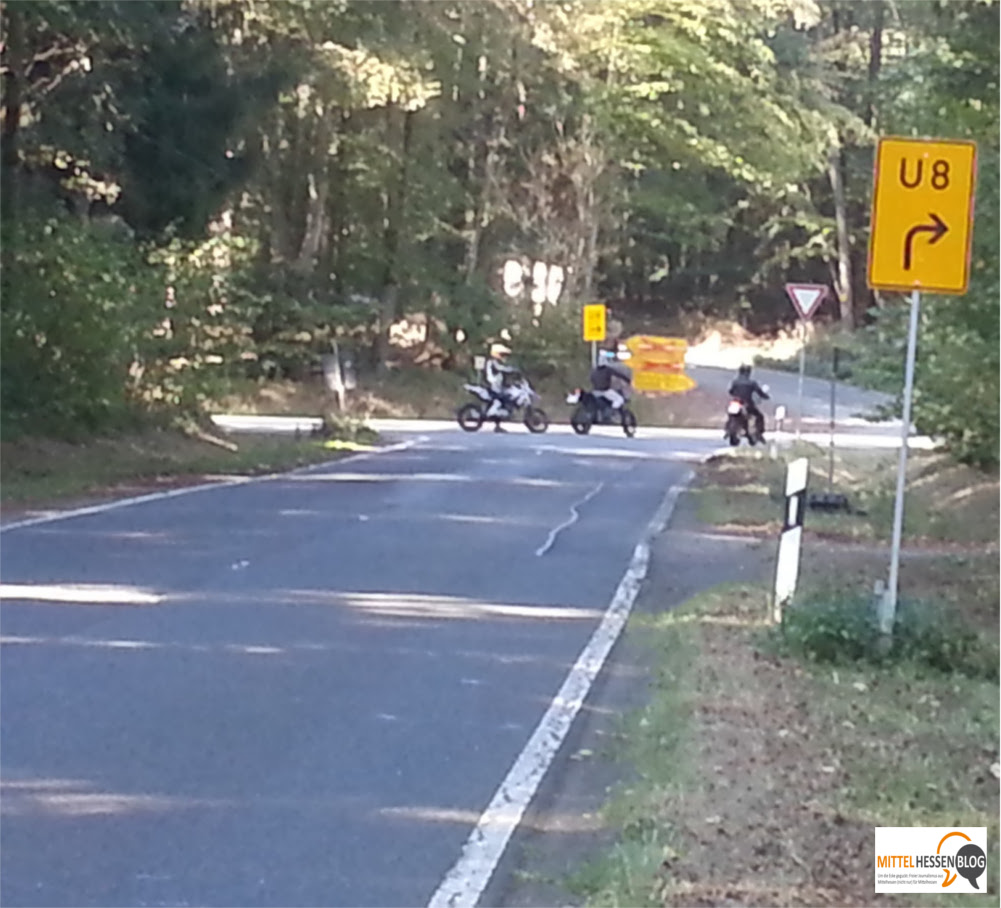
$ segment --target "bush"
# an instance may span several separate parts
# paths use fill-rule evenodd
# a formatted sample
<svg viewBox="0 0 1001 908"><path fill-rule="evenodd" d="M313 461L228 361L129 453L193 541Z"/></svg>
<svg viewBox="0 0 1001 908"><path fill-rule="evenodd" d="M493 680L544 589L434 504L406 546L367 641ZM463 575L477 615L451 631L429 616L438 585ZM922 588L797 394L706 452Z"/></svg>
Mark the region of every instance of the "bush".
<svg viewBox="0 0 1001 908"><path fill-rule="evenodd" d="M153 324L164 290L131 242L113 241L79 220L64 218L29 217L4 225L2 240L3 255L0 288L3 304L0 316L0 404L6 429L51 432L65 435L78 429L93 430L109 427L127 416L130 408L126 390L130 363L145 324Z"/></svg>
<svg viewBox="0 0 1001 908"><path fill-rule="evenodd" d="M992 647L984 637L957 618L948 616L941 608L919 601L909 601L903 603L898 615L892 653L898 658L930 667L945 673L956 672L970 676L998 681L999 675L997 647Z"/></svg>
<svg viewBox="0 0 1001 908"><path fill-rule="evenodd" d="M860 597L832 591L794 605L786 610L781 627L777 629L782 646L813 661L828 663L847 663L874 659L879 636L879 629L873 605Z"/></svg>
<svg viewBox="0 0 1001 908"><path fill-rule="evenodd" d="M831 590L817 593L787 610L781 627L772 631L772 639L780 650L820 663L841 664L865 662L876 664L906 662L944 673L956 673L997 682L999 675L997 646L939 605L918 600L903 600L899 603L892 642L888 650L882 647L874 602L870 597Z"/></svg>

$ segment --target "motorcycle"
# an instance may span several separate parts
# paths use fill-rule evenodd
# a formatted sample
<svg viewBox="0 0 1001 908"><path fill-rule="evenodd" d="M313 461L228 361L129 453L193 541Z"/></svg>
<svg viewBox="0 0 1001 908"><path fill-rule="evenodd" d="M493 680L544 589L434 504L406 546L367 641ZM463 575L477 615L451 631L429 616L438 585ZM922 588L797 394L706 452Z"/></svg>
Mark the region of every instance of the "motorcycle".
<svg viewBox="0 0 1001 908"><path fill-rule="evenodd" d="M535 404L539 397L527 380L522 377L506 389L506 398L500 410L496 414L486 415L495 398L488 389L476 384L466 383L463 387L478 400L462 405L457 412L457 422L464 431L471 432L477 431L485 421L494 421L498 423L503 420L512 419L519 410L523 410L523 423L531 433L541 433L547 430L549 423L548 417L544 410Z"/></svg>
<svg viewBox="0 0 1001 908"><path fill-rule="evenodd" d="M594 424L601 425L619 424L627 437L634 437L637 427L637 418L626 402L617 411L607 399L590 391L576 389L566 397L567 404L576 405L570 419L571 426L577 435L587 435Z"/></svg>
<svg viewBox="0 0 1001 908"><path fill-rule="evenodd" d="M724 432L729 444L734 447L739 445L741 436L745 436L751 446L764 441L763 428L758 419L749 419L745 404L737 399L731 399L727 408L727 418Z"/></svg>

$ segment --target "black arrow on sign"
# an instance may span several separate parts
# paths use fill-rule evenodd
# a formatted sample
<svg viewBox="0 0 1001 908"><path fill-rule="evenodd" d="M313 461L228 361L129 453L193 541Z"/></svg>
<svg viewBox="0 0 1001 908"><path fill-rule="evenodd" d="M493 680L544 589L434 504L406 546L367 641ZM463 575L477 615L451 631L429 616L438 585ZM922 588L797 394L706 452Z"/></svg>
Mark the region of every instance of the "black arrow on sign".
<svg viewBox="0 0 1001 908"><path fill-rule="evenodd" d="M912 250L913 242L917 234L927 232L934 234L929 241L929 245L934 244L946 234L949 228L935 213L929 215L935 224L917 225L909 230L906 236L904 254L904 270L910 270L912 259Z"/></svg>

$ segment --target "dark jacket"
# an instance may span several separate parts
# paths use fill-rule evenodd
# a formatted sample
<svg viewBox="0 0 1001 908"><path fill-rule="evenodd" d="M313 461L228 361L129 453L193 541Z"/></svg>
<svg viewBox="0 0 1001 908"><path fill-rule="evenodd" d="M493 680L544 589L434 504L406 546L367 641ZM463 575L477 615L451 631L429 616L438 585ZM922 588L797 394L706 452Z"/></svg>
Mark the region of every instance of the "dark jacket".
<svg viewBox="0 0 1001 908"><path fill-rule="evenodd" d="M602 392L610 390L612 373L606 364L600 364L591 369L590 376L590 380L593 390Z"/></svg>
<svg viewBox="0 0 1001 908"><path fill-rule="evenodd" d="M763 399L770 399L768 394L764 392L758 382L749 377L738 376L732 383L729 389L729 394L734 398L741 401L745 406L754 407L754 395L757 394Z"/></svg>

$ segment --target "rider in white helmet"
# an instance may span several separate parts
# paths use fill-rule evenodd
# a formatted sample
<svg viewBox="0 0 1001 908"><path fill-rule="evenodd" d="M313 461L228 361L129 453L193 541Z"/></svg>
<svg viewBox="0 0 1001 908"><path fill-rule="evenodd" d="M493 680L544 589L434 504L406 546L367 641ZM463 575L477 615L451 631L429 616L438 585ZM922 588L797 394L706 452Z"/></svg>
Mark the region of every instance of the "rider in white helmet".
<svg viewBox="0 0 1001 908"><path fill-rule="evenodd" d="M507 400L504 384L506 375L514 374L517 370L507 364L506 360L511 353L510 348L501 343L493 343L489 349L489 357L486 362L484 370L484 377L488 388L495 397L485 415L489 418L493 418L499 414ZM498 418L495 428L500 429Z"/></svg>

